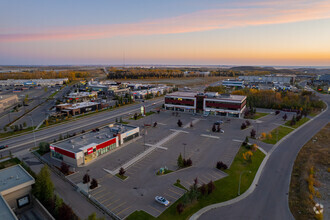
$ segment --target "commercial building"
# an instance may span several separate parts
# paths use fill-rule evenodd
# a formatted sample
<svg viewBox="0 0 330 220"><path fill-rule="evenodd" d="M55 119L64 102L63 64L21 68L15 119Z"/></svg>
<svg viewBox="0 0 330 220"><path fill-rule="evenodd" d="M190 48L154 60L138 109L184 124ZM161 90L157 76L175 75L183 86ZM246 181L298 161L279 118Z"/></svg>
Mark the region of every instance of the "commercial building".
<svg viewBox="0 0 330 220"><path fill-rule="evenodd" d="M0 113L4 111L7 108L17 103L18 101L18 97L15 93L15 95L0 95Z"/></svg>
<svg viewBox="0 0 330 220"><path fill-rule="evenodd" d="M85 165L89 163L97 158L102 155L110 152L119 147L123 144L139 136L139 127L134 126L130 125L116 124L110 124L110 125L99 129L95 129L91 132L85 133L79 136L55 143L50 145L51 155L52 158L59 160L74 166L80 166Z"/></svg>
<svg viewBox="0 0 330 220"><path fill-rule="evenodd" d="M0 219L9 220L14 219L18 219L14 213L19 213L23 208L31 205L32 197L31 190L32 186L35 182L34 178L23 168L19 165L16 165L0 170Z"/></svg>
<svg viewBox="0 0 330 220"><path fill-rule="evenodd" d="M67 116L72 115L72 116L77 115L84 113L101 109L101 104L97 102L82 102L73 104L72 103L60 104L56 106L56 112L66 114Z"/></svg>
<svg viewBox="0 0 330 220"><path fill-rule="evenodd" d="M68 78L61 78L57 79L30 79L26 80L22 79L14 79L0 80L0 85L7 86L49 86L62 85L68 81Z"/></svg>
<svg viewBox="0 0 330 220"><path fill-rule="evenodd" d="M73 93L70 93L70 94L66 96L67 100L69 100L71 102L75 102L88 101L94 98L97 98L97 92L77 92Z"/></svg>
<svg viewBox="0 0 330 220"><path fill-rule="evenodd" d="M229 80L223 80L222 83L223 86L234 87L244 87L244 81L233 80L227 79Z"/></svg>
<svg viewBox="0 0 330 220"><path fill-rule="evenodd" d="M289 84L293 84L295 81L295 76L291 75L280 75L272 76L274 75L264 76L257 76L252 75L248 76L238 76L239 80L242 80L249 83L274 83Z"/></svg>
<svg viewBox="0 0 330 220"><path fill-rule="evenodd" d="M182 92L175 92L165 96L165 108L168 110L187 112L197 113L212 114L216 115L233 117L237 117L241 118L244 111L246 107L246 96L232 95L228 94L208 93Z"/></svg>

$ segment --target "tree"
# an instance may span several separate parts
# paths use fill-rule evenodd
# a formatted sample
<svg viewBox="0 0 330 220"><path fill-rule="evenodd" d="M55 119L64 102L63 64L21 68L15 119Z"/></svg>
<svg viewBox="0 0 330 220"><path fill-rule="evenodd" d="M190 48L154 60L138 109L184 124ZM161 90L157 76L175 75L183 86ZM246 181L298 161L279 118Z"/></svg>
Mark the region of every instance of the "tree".
<svg viewBox="0 0 330 220"><path fill-rule="evenodd" d="M252 151L254 151L258 150L258 145L257 144L253 144L252 147Z"/></svg>
<svg viewBox="0 0 330 220"><path fill-rule="evenodd" d="M267 134L264 132L262 132L261 135L263 139L265 139Z"/></svg>
<svg viewBox="0 0 330 220"><path fill-rule="evenodd" d="M178 203L176 209L179 214L181 214L184 210L184 204L182 203Z"/></svg>
<svg viewBox="0 0 330 220"><path fill-rule="evenodd" d="M93 189L97 187L98 185L98 183L96 179L94 177L91 182L90 189Z"/></svg>
<svg viewBox="0 0 330 220"><path fill-rule="evenodd" d="M23 127L26 127L27 125L27 123L25 122L23 122Z"/></svg>
<svg viewBox="0 0 330 220"><path fill-rule="evenodd" d="M245 123L247 127L251 125L250 121L248 120L246 120Z"/></svg>
<svg viewBox="0 0 330 220"><path fill-rule="evenodd" d="M246 151L248 152L243 153L243 156L244 160L249 161L251 162L253 153L250 151Z"/></svg>
<svg viewBox="0 0 330 220"><path fill-rule="evenodd" d="M180 168L184 167L184 164L183 159L181 153L180 154L178 157L177 162L178 167Z"/></svg>
<svg viewBox="0 0 330 220"><path fill-rule="evenodd" d="M229 167L221 161L218 161L216 165L216 168L220 170L225 170Z"/></svg>
<svg viewBox="0 0 330 220"><path fill-rule="evenodd" d="M136 112L134 115L134 120L137 120L138 116L138 114Z"/></svg>
<svg viewBox="0 0 330 220"><path fill-rule="evenodd" d="M251 138L256 138L256 132L253 128L250 133Z"/></svg>
<svg viewBox="0 0 330 220"><path fill-rule="evenodd" d="M69 165L65 164L67 163L62 162L61 165L60 171L61 169L61 171L64 175L68 175L69 173Z"/></svg>
<svg viewBox="0 0 330 220"><path fill-rule="evenodd" d="M34 188L34 193L39 200L43 203L48 203L54 196L54 186L51 179L49 169L47 165L44 165L37 176Z"/></svg>
<svg viewBox="0 0 330 220"><path fill-rule="evenodd" d="M275 111L275 115L277 115L281 112L278 110L277 110Z"/></svg>
<svg viewBox="0 0 330 220"><path fill-rule="evenodd" d="M105 220L105 217L101 217L97 218L96 213L94 212L91 214L90 214L86 220Z"/></svg>
<svg viewBox="0 0 330 220"><path fill-rule="evenodd" d="M270 132L267 136L268 139L272 139L272 134Z"/></svg>
<svg viewBox="0 0 330 220"><path fill-rule="evenodd" d="M249 140L247 136L246 137L243 143L242 143L244 146L248 144L249 142Z"/></svg>
<svg viewBox="0 0 330 220"><path fill-rule="evenodd" d="M192 166L192 160L190 158L186 160L185 159L183 160L184 164L184 167L187 167Z"/></svg>
<svg viewBox="0 0 330 220"><path fill-rule="evenodd" d="M75 220L79 218L74 214L74 213L72 209L67 204L63 203L63 204L59 209L59 213L58 217L60 217L57 219L68 219Z"/></svg>
<svg viewBox="0 0 330 220"><path fill-rule="evenodd" d="M177 124L180 128L182 125L182 123L180 119L179 119L177 123Z"/></svg>
<svg viewBox="0 0 330 220"><path fill-rule="evenodd" d="M124 175L126 172L122 166L119 171L119 175L121 176L125 176Z"/></svg>
<svg viewBox="0 0 330 220"><path fill-rule="evenodd" d="M241 130L245 129L247 127L245 123L243 122L241 125Z"/></svg>
<svg viewBox="0 0 330 220"><path fill-rule="evenodd" d="M215 131L220 132L221 130L220 125L217 125L217 130Z"/></svg>
<svg viewBox="0 0 330 220"><path fill-rule="evenodd" d="M39 150L40 154L44 154L48 152L50 152L50 144L46 142L40 142L39 145Z"/></svg>
<svg viewBox="0 0 330 220"><path fill-rule="evenodd" d="M215 187L215 186L212 180L207 184L208 194L210 194L214 191Z"/></svg>
<svg viewBox="0 0 330 220"><path fill-rule="evenodd" d="M86 184L90 182L90 178L89 174L86 173L83 177L83 184Z"/></svg>
<svg viewBox="0 0 330 220"><path fill-rule="evenodd" d="M207 191L207 186L204 182L201 187L199 189L202 195L205 195Z"/></svg>
<svg viewBox="0 0 330 220"><path fill-rule="evenodd" d="M283 117L283 120L286 121L287 119L287 115L286 113Z"/></svg>

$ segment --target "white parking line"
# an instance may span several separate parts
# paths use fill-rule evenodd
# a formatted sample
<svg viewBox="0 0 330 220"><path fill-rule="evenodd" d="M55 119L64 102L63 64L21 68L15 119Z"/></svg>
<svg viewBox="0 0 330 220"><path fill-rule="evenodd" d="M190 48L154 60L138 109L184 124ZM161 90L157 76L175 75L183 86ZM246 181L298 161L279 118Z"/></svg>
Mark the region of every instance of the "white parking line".
<svg viewBox="0 0 330 220"><path fill-rule="evenodd" d="M205 134L201 134L201 136L206 137L217 139L220 139L220 137L216 136L209 135Z"/></svg>

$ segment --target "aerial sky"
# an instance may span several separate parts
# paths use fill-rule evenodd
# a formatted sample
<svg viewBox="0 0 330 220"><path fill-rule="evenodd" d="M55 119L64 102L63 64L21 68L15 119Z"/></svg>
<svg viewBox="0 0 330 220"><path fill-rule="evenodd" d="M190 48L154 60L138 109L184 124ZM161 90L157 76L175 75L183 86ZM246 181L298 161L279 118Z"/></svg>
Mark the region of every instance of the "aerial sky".
<svg viewBox="0 0 330 220"><path fill-rule="evenodd" d="M330 0L180 0L61 0L0 0L0 65L66 65L99 64L106 65L139 64L208 65L258 65L295 66L330 66Z"/></svg>

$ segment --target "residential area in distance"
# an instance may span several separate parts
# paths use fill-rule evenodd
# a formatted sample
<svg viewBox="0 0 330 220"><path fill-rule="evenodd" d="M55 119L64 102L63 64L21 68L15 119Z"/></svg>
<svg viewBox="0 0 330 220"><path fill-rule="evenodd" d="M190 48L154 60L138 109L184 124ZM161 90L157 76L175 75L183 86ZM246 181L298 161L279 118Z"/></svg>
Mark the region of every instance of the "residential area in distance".
<svg viewBox="0 0 330 220"><path fill-rule="evenodd" d="M0 220L269 220L330 220L330 169L329 165L330 145L330 2L326 0L303 1L291 0L264 1L222 0L138 1L134 0L116 1L107 0L89 1L20 1L2 1L0 14Z"/></svg>

